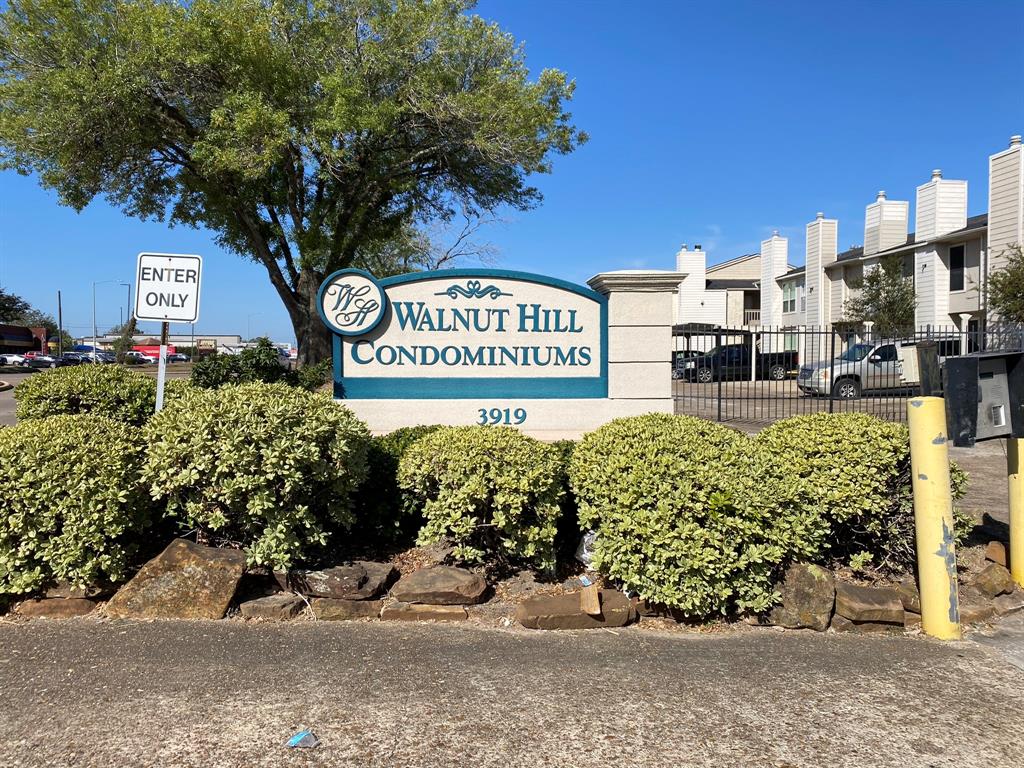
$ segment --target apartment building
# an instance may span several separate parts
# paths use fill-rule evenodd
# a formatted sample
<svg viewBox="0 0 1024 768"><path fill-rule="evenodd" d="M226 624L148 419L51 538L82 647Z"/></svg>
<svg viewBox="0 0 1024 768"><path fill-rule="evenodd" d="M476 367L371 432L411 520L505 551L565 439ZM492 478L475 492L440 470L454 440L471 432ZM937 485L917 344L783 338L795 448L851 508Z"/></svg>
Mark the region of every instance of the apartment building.
<svg viewBox="0 0 1024 768"><path fill-rule="evenodd" d="M781 328L838 327L851 324L845 309L866 274L890 258L898 260L905 276L913 280L916 296L915 325L920 331L932 327L955 327L962 331L975 331L996 318L986 302L988 276L1005 265L1009 246L1024 243L1024 149L1020 135L1012 136L1007 148L989 157L989 212L968 217L968 182L945 178L939 169L916 189L913 230L909 227L910 201L890 200L883 190L866 206L863 244L838 252L839 222L820 212L806 225L805 266L795 268L788 264L788 240L777 233L762 243L760 252L704 269L704 253L682 250L677 256L677 270L689 274L679 289L677 323L706 323L734 328L760 326ZM743 270L744 283L729 284L721 280L734 277L732 270Z"/></svg>
<svg viewBox="0 0 1024 768"><path fill-rule="evenodd" d="M715 326L736 328L761 325L763 309L761 287L766 266L781 260L781 266L771 266L771 274L782 274L793 267L786 263L788 243L776 233L772 239L764 242L760 253L743 255L709 267L706 262L707 254L698 243L691 251L684 243L676 255L676 271L687 275L678 288L675 323L696 326Z"/></svg>

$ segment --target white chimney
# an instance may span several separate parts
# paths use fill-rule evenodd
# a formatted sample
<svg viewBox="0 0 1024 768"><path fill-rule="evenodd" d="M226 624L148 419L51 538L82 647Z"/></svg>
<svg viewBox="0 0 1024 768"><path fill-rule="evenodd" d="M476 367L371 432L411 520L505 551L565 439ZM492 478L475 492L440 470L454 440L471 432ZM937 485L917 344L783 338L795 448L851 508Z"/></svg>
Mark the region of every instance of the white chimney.
<svg viewBox="0 0 1024 768"><path fill-rule="evenodd" d="M782 324L782 289L775 279L788 272L788 239L779 235L776 230L770 238L761 242L760 260L761 266L760 297L760 325L765 326L778 326Z"/></svg>
<svg viewBox="0 0 1024 768"><path fill-rule="evenodd" d="M909 201L889 201L884 191L880 191L875 202L866 207L864 245L864 255L870 255L906 243L909 212Z"/></svg>
<svg viewBox="0 0 1024 768"><path fill-rule="evenodd" d="M919 242L927 241L965 227L967 216L967 200L968 186L967 181L942 179L942 171L937 169L932 172L931 181L917 187L915 225L915 239Z"/></svg>
<svg viewBox="0 0 1024 768"><path fill-rule="evenodd" d="M695 323L704 322L704 305L706 281L706 256L700 245L696 245L694 250L689 250L684 243L676 255L676 271L688 275L678 287L678 307L677 322L682 323Z"/></svg>
<svg viewBox="0 0 1024 768"><path fill-rule="evenodd" d="M988 238L989 273L1006 265L1009 245L1024 244L1024 149L1020 134L1010 137L1009 147L989 157L989 193Z"/></svg>
<svg viewBox="0 0 1024 768"><path fill-rule="evenodd" d="M834 219L826 219L823 212L818 212L815 219L806 226L805 280L806 310L805 321L808 326L821 326L829 323L829 281L824 269L830 264L836 261L838 253L838 221Z"/></svg>

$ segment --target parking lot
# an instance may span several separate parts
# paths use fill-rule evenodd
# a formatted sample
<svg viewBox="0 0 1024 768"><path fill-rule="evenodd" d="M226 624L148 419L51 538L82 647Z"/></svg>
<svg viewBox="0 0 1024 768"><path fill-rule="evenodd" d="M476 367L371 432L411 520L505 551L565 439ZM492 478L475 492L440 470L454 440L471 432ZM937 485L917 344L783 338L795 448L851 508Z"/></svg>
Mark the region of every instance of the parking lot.
<svg viewBox="0 0 1024 768"><path fill-rule="evenodd" d="M699 383L674 380L673 387L676 413L696 416L726 422L757 427L788 417L823 412L856 412L867 413L888 421L905 421L908 390L888 390L866 393L857 399L842 399L807 395L799 391L794 377L779 381L764 380Z"/></svg>
<svg viewBox="0 0 1024 768"><path fill-rule="evenodd" d="M15 413L16 403L13 389L0 392L0 425L14 425L16 421ZM192 367L191 363L167 365L167 378L172 379L188 378ZM38 374L32 371L19 372L8 373L0 372L0 382L6 382L15 386L29 377ZM153 377L157 375L158 365L146 365L144 366L133 366L133 370L137 370Z"/></svg>

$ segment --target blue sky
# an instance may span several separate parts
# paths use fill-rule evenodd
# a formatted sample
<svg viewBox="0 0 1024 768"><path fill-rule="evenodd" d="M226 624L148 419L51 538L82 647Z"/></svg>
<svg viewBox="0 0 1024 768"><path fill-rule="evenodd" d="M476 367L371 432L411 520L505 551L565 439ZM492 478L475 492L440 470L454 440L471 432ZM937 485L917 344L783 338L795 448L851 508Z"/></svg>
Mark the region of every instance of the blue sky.
<svg viewBox="0 0 1024 768"><path fill-rule="evenodd" d="M523 40L531 68L558 67L577 80L574 119L593 138L578 153L556 160L553 175L535 179L546 199L536 211L507 213L485 236L498 247L498 267L540 272L580 282L601 271L628 268L671 268L679 243L702 243L713 263L755 250L774 228L790 238L791 262L803 263L804 225L820 210L840 221L840 247L862 243L864 206L883 188L891 199L909 199L936 167L948 178L968 179L970 214L987 210L987 156L1006 147L1010 135L1024 130L1024 2L990 2L722 3L484 0L476 10ZM267 334L283 342L294 338L287 317L261 266L217 249L209 233L129 220L99 200L80 214L62 208L30 178L0 173L0 284L55 313L57 288L63 291L65 321L75 335L89 333L92 280L133 281L136 254L143 249L204 255L203 305L197 332ZM127 290L110 284L98 286L100 328L117 323Z"/></svg>

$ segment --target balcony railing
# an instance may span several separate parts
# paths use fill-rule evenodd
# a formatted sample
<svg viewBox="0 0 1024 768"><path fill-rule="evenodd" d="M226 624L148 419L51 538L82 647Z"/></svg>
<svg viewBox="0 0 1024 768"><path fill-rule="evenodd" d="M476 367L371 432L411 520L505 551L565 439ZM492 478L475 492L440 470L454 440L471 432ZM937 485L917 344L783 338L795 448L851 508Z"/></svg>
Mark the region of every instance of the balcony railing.
<svg viewBox="0 0 1024 768"><path fill-rule="evenodd" d="M745 309L743 315L743 324L746 325L751 326L760 324L760 309Z"/></svg>

